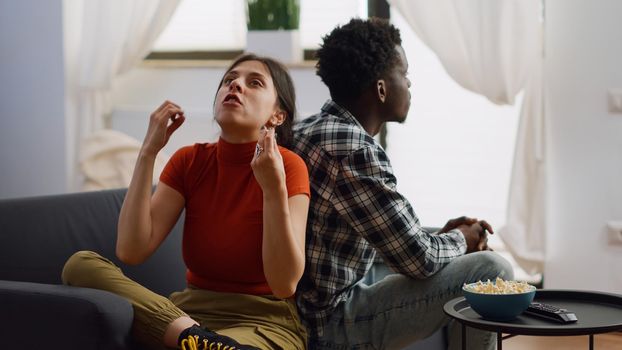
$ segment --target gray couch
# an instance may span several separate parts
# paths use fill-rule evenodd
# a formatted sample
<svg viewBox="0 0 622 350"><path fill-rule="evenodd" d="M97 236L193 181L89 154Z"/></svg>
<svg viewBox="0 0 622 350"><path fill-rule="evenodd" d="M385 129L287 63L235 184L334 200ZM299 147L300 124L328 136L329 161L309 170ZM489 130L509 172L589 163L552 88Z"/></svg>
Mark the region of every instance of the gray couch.
<svg viewBox="0 0 622 350"><path fill-rule="evenodd" d="M104 291L61 285L60 274L65 261L75 252L81 250L93 250L112 260L131 278L157 293L166 296L172 292L185 288L185 269L181 255L182 217L156 254L139 266L128 266L118 261L115 254L116 228L119 213L126 189L26 198L0 200L0 349L140 349L139 345L133 343L130 335L133 312L131 305L125 299ZM439 333L409 349L444 349L443 336Z"/></svg>
<svg viewBox="0 0 622 350"><path fill-rule="evenodd" d="M104 291L60 285L60 274L67 258L78 250L93 250L113 260L128 276L161 295L185 288L185 269L181 255L182 224L180 220L158 251L141 266L127 266L117 260L115 255L116 229L119 211L126 191L122 189L96 192L3 200L0 201L0 349L139 349L132 343L130 332L133 315L132 307L125 299Z"/></svg>

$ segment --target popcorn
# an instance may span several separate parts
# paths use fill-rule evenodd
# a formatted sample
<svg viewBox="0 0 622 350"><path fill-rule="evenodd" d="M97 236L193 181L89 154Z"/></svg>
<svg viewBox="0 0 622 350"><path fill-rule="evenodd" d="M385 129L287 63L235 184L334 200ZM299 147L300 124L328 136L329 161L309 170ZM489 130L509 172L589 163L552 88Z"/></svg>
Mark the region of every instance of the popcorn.
<svg viewBox="0 0 622 350"><path fill-rule="evenodd" d="M485 294L516 294L523 293L531 291L535 289L535 287L524 282L512 281L505 281L501 278L497 277L494 283L489 280L486 282L479 281L475 283L469 284L464 284L464 289L471 292Z"/></svg>

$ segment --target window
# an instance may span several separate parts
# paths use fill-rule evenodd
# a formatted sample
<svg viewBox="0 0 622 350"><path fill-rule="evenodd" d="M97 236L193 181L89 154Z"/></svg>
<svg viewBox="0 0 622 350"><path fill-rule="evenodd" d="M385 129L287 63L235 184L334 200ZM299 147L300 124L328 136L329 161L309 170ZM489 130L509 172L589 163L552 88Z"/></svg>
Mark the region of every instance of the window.
<svg viewBox="0 0 622 350"><path fill-rule="evenodd" d="M300 25L301 39L302 46L306 49L318 49L322 37L330 32L337 24L344 24L354 17L367 18L367 0L342 0L338 1L330 0L301 0L301 21Z"/></svg>
<svg viewBox="0 0 622 350"><path fill-rule="evenodd" d="M495 228L504 226L510 178L521 100L516 101L514 106L497 106L481 96L466 90L457 84L445 71L435 54L422 43L398 12L392 9L391 20L400 30L409 65L412 98L408 118L403 125L388 124L387 149L398 179L398 188L411 202L424 225L442 227L448 219L463 215L486 219ZM491 245L497 238L493 234Z"/></svg>
<svg viewBox="0 0 622 350"><path fill-rule="evenodd" d="M410 112L404 125L388 124L387 148L398 182L398 189L411 203L424 226L442 227L448 219L463 215L485 219L497 230L505 224L508 194L522 97L518 97L513 106L496 106L480 95L467 91L456 83L445 71L435 54L416 36L407 23L396 10L391 10L391 21L400 30L406 55L409 61L409 78L412 83L410 91L412 95ZM516 279L536 284L541 283L541 275L530 276L517 265L497 235L490 235L489 245L513 264Z"/></svg>
<svg viewBox="0 0 622 350"><path fill-rule="evenodd" d="M169 24L155 43L153 52L187 52L228 51L233 52L232 57L243 50L246 45L246 0L223 1L217 0L183 0L178 7ZM316 49L319 45L322 36L329 32L335 25L346 23L352 17L367 18L367 0L300 0L301 15L300 22L300 31L302 47L306 49Z"/></svg>
<svg viewBox="0 0 622 350"><path fill-rule="evenodd" d="M241 50L245 44L246 24L245 1L197 0L182 0L178 6L168 25L154 45L153 51L204 51Z"/></svg>

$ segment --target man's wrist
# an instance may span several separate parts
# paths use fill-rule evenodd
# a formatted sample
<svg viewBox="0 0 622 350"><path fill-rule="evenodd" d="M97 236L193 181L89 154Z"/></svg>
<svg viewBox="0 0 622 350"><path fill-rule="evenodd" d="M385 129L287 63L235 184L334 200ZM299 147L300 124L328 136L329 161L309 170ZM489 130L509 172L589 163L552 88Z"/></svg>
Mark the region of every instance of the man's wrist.
<svg viewBox="0 0 622 350"><path fill-rule="evenodd" d="M449 235L454 238L455 241L460 249L460 253L465 254L467 251L468 246L465 234L459 229L455 228L444 234Z"/></svg>

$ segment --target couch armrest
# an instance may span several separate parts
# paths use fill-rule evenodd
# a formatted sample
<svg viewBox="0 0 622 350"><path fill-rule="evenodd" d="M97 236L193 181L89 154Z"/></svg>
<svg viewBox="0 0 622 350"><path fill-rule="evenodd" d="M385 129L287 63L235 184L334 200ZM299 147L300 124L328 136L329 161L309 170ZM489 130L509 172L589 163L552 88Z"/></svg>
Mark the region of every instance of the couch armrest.
<svg viewBox="0 0 622 350"><path fill-rule="evenodd" d="M130 349L131 345L130 333L133 317L133 308L127 300L108 292L94 289L46 284L0 280L0 349L115 349Z"/></svg>

